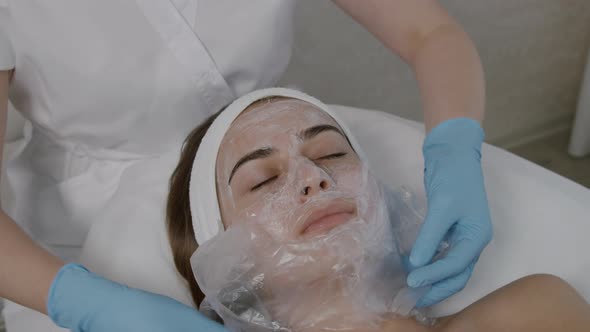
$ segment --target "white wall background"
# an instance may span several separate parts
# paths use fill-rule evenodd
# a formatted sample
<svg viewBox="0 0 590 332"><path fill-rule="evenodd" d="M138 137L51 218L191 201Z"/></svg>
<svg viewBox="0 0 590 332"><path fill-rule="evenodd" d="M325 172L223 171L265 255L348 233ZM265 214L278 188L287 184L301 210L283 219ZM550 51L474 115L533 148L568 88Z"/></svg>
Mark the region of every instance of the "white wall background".
<svg viewBox="0 0 590 332"><path fill-rule="evenodd" d="M485 125L487 141L503 146L512 146L540 135L570 128L590 38L590 0L503 0L495 1L473 0L439 0L465 28L475 42L483 61L487 83L487 111ZM411 72L398 58L386 49L374 38L328 0L300 0L297 9L295 48L291 63L281 84L293 84L327 102L382 110L413 119L421 119L420 100L415 81Z"/></svg>

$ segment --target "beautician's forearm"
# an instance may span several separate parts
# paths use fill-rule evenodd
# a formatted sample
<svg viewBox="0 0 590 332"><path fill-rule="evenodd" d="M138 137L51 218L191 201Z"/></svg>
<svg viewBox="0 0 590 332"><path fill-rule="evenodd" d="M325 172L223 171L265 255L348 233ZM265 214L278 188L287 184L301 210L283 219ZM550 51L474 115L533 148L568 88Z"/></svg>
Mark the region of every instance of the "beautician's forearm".
<svg viewBox="0 0 590 332"><path fill-rule="evenodd" d="M50 286L57 272L63 264L61 260L45 251L33 242L4 212L0 210L0 297L8 299L46 314L47 298Z"/></svg>
<svg viewBox="0 0 590 332"><path fill-rule="evenodd" d="M442 25L428 35L418 49L410 64L414 70L422 96L425 124L427 132L443 121L458 117L467 117L475 119L481 123L484 117L485 103L485 91L484 76L480 59L472 42L466 33L456 24Z"/></svg>
<svg viewBox="0 0 590 332"><path fill-rule="evenodd" d="M465 32L436 0L334 0L334 2L390 49L397 54L412 67L416 75L423 101L424 115L427 130L431 129L444 120L457 117L470 117L479 121L483 120L485 97L483 72L479 57L472 42Z"/></svg>
<svg viewBox="0 0 590 332"><path fill-rule="evenodd" d="M48 290L58 270L63 264L59 259L53 256L35 244L4 212L0 209L0 297L11 300L44 313L46 313L46 306ZM0 70L0 155L1 157L5 131L8 100L7 95L10 72Z"/></svg>

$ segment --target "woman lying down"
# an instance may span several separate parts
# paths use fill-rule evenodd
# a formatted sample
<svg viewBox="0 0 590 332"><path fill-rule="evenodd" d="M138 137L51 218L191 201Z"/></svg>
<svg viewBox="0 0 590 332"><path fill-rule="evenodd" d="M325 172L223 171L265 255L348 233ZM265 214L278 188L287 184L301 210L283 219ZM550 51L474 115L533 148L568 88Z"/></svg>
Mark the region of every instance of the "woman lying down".
<svg viewBox="0 0 590 332"><path fill-rule="evenodd" d="M325 105L313 98L296 91L284 89L268 89L254 92L242 97L195 129L186 140L180 161L172 177L168 206L168 230L177 269L188 282L194 301L204 310L213 310L218 318L231 330L238 331L455 331L588 331L590 327L590 306L564 281L550 275L534 275L516 281L496 291L454 315L433 320L413 307L424 290L406 288L404 257L409 251L422 220L403 189L385 188L371 174L360 148L348 130Z"/></svg>

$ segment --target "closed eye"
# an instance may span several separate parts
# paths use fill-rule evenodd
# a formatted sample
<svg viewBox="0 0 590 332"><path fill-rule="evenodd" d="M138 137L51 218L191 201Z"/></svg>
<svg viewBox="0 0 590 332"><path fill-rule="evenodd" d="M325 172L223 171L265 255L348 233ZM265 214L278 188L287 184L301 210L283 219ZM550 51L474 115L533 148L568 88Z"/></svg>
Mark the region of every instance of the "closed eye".
<svg viewBox="0 0 590 332"><path fill-rule="evenodd" d="M274 176L269 178L257 184L250 189L250 191L255 191L265 185L269 183L270 183L278 178L278 175L276 175Z"/></svg>
<svg viewBox="0 0 590 332"><path fill-rule="evenodd" d="M250 189L251 192L255 191L268 184L272 182L278 178L278 175L271 177L257 184ZM340 158L345 156L348 154L345 152L341 152L328 155L327 155L314 159L317 160L328 160Z"/></svg>
<svg viewBox="0 0 590 332"><path fill-rule="evenodd" d="M320 157L315 160L326 160L339 158L343 157L347 155L347 153L343 152L339 152L341 153L336 153Z"/></svg>

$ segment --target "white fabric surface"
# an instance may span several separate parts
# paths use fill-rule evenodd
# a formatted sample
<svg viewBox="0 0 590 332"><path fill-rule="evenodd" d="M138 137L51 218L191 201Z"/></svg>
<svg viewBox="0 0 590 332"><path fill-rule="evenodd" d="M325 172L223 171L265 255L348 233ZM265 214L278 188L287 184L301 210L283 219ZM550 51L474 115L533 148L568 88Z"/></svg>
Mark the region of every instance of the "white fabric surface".
<svg viewBox="0 0 590 332"><path fill-rule="evenodd" d="M20 0L0 2L0 62L8 63L14 57L15 73L8 93L12 103L30 122L24 139L3 162L7 175L7 212L38 241L47 245L66 260L76 257L93 220L106 217L102 211L120 208L112 197L120 192L125 177L143 169L139 164L150 165L162 155L174 151L192 128L235 98L254 89L274 85L288 64L291 48L294 0L259 0L244 2L229 0L209 0L65 1ZM136 186L133 196L150 191ZM154 173L164 177L169 168ZM164 196L157 203L163 206Z"/></svg>
<svg viewBox="0 0 590 332"><path fill-rule="evenodd" d="M8 31L2 27L0 23L0 70L8 70L14 68L15 64L15 58L14 51L12 47L12 43L9 37ZM8 5L7 0L0 0L0 22L8 19L8 12L6 9Z"/></svg>
<svg viewBox="0 0 590 332"><path fill-rule="evenodd" d="M534 273L550 273L560 276L572 284L590 302L590 262L585 256L590 250L590 243L587 239L590 232L590 190L503 150L484 144L483 153L483 165L492 216L495 228L494 238L482 255L471 280L464 291L434 308L434 314L441 315L456 312L495 289L522 276ZM162 178L148 178L149 172L138 172L135 178L127 178L131 182L142 181L142 188L152 188L146 197L135 197L124 193L112 199L123 200L122 204L142 207L125 211L113 211L111 221L94 225L85 246L84 263L97 272L132 285L172 296L186 303L190 303L189 291L177 275L171 263L162 219L158 224L152 217L143 223L142 218L156 214L163 218L160 206L156 200L161 199L167 190L167 185ZM421 124L380 112L361 110L349 107L333 106L343 120L347 123L367 155L376 174L386 182L405 186L423 196L422 175L423 164L421 152L423 133ZM9 332L52 331L47 317L9 303L6 310ZM169 156L154 162L149 171L161 170L164 164L174 165L178 156ZM134 190L130 183L121 183L128 190ZM47 327L40 328L43 321Z"/></svg>
<svg viewBox="0 0 590 332"><path fill-rule="evenodd" d="M578 99L578 103L572 130L571 139L569 146L569 153L575 157L583 157L590 154L590 52L588 56Z"/></svg>
<svg viewBox="0 0 590 332"><path fill-rule="evenodd" d="M14 68L15 62L14 51L13 53L12 45L6 33L0 30L0 70L8 70ZM0 21L2 18L0 15Z"/></svg>
<svg viewBox="0 0 590 332"><path fill-rule="evenodd" d="M190 196L190 206L194 231L197 243L202 244L224 230L219 206L216 181L216 162L219 149L225 134L235 119L251 104L264 98L273 96L294 98L305 101L317 107L327 113L338 123L354 149L362 160L365 160L362 150L347 127L330 108L315 98L297 90L282 88L270 88L254 91L239 98L230 104L212 123L202 140L193 163L189 188Z"/></svg>
<svg viewBox="0 0 590 332"><path fill-rule="evenodd" d="M163 230L163 215L169 175L176 163L180 143L192 128L238 96L255 89L275 85L288 64L291 51L294 0L257 0L242 2L231 0L182 0L90 1L0 0L0 65L16 68L9 92L11 102L28 120L23 139L13 143L3 162L5 173L3 207L32 237L66 260L77 259L88 232L96 227L99 234L115 233L98 241L102 245L113 242L113 250L128 246L131 232L147 228ZM91 256L87 264L100 272L102 265L110 268L103 273L112 278L145 288L170 291L170 285L181 285L174 270L165 233L157 232L147 243L157 250L156 263L132 262L141 251L114 250L117 254ZM156 275L129 275L135 264L139 266L138 271L152 271L167 265L169 279ZM21 316L24 320L8 319L8 329L25 331L36 330ZM189 296L179 290L176 297ZM5 311L10 312L15 307L9 305ZM87 248L95 248L90 239Z"/></svg>
<svg viewBox="0 0 590 332"><path fill-rule="evenodd" d="M7 52L10 40L17 69L9 95L16 108L52 137L69 140L96 149L114 149L135 153L151 154L169 146L173 139L185 138L186 130L240 95L258 88L271 86L278 80L288 63L291 53L293 0L259 0L244 2L229 0L200 0L74 1L17 0L0 2L0 30L7 38L0 39L0 51Z"/></svg>

